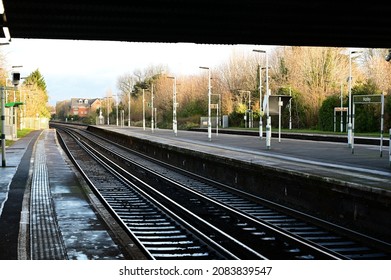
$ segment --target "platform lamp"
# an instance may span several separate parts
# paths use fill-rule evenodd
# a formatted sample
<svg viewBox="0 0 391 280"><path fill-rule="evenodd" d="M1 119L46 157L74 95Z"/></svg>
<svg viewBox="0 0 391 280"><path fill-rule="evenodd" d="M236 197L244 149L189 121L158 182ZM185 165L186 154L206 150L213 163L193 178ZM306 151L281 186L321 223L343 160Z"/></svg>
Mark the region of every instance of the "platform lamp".
<svg viewBox="0 0 391 280"><path fill-rule="evenodd" d="M153 134L154 132L154 104L154 85L152 82L151 87L151 130Z"/></svg>
<svg viewBox="0 0 391 280"><path fill-rule="evenodd" d="M129 90L128 107L128 127L130 127L131 117L131 112L130 114L131 110L131 90Z"/></svg>
<svg viewBox="0 0 391 280"><path fill-rule="evenodd" d="M176 96L177 98L176 85L176 77L172 76L168 76L167 78L173 79L173 131L176 137L177 135L177 113L176 111L177 105Z"/></svg>
<svg viewBox="0 0 391 280"><path fill-rule="evenodd" d="M264 112L263 113L262 102L262 67L260 61L258 65L259 69L259 92L260 112L259 131L259 136L262 141L263 133L263 120L262 120ZM261 53L265 53L266 55L266 51L264 50L258 50L254 49L253 52Z"/></svg>
<svg viewBox="0 0 391 280"><path fill-rule="evenodd" d="M119 126L119 116L118 112L119 114L118 109L118 98L119 98L118 94L113 95L115 96L116 110L116 126Z"/></svg>
<svg viewBox="0 0 391 280"><path fill-rule="evenodd" d="M200 66L199 68L203 69L208 70L208 138L210 142L211 140L211 136L212 132L211 125L211 72L209 67L204 67Z"/></svg>
<svg viewBox="0 0 391 280"><path fill-rule="evenodd" d="M265 50L252 50L255 52L264 53L266 56L266 67L265 65L266 73L266 99L267 97L266 108L267 119L266 128L266 148L270 150L271 142L271 121L269 111L269 76L268 72L269 68L268 63L268 58L267 51ZM262 113L263 112L262 107L262 101L261 103L262 98L261 91L261 86L260 88L260 113ZM260 135L261 133L261 128L262 130L261 122L260 120ZM259 72L263 69L260 67ZM261 83L261 77L260 79L260 85Z"/></svg>
<svg viewBox="0 0 391 280"><path fill-rule="evenodd" d="M349 88L348 97L349 101L348 108L348 146L351 147L352 145L352 107L351 103L352 103L351 99L352 80L352 54L361 53L363 52L361 51L350 51L349 54L349 71L348 84Z"/></svg>

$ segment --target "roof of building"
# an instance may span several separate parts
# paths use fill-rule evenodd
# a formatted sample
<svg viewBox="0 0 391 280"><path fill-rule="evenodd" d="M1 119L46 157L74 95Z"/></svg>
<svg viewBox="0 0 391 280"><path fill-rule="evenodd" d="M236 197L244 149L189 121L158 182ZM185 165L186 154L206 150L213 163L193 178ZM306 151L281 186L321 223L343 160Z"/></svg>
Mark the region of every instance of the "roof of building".
<svg viewBox="0 0 391 280"><path fill-rule="evenodd" d="M145 0L133 1L117 0L113 1L93 0L3 0L5 12L2 18L2 26L8 27L11 38L90 40L101 40L139 42L164 42L168 43L185 42L208 44L249 44L272 45L349 47L382 48L391 48L388 31L391 24L388 6L382 2L363 3L355 1L345 1L321 0L315 1L257 0L226 1L216 0Z"/></svg>

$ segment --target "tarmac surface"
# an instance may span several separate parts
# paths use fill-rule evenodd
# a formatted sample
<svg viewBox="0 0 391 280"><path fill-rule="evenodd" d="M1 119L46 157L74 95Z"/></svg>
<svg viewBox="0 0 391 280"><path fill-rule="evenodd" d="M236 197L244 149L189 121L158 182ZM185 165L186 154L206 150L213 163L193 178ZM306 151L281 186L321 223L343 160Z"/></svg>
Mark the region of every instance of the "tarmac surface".
<svg viewBox="0 0 391 280"><path fill-rule="evenodd" d="M55 130L48 129L41 131L34 131L17 141L11 146L6 148L6 167L0 168L0 259L6 260L27 259L51 260L58 259L124 259L124 255L110 234L108 229L97 214L79 180L71 166L64 156L60 147L56 141Z"/></svg>
<svg viewBox="0 0 391 280"><path fill-rule="evenodd" d="M6 149L6 167L0 168L0 259L122 259L126 258L107 228L91 203L91 198L81 184L73 168L56 140L54 129L48 129L32 132ZM272 138L270 149L266 148L265 137L218 133L214 130L210 141L206 132L180 131L175 135L172 130L158 129L153 130L134 127L100 126L101 128L165 144L212 154L267 166L284 171L310 174L324 177L357 187L391 196L391 172L389 152L389 146L382 146L382 156L380 156L379 146L355 144L354 155L346 143L305 140L285 139Z"/></svg>
<svg viewBox="0 0 391 280"><path fill-rule="evenodd" d="M266 146L265 137L241 135L217 133L214 129L210 141L207 132L191 131L178 131L176 137L172 130L146 128L146 130L136 127L99 126L100 128L145 139L152 141L221 156L267 166L286 171L309 174L323 177L364 188L370 188L374 191L378 190L391 192L391 169L389 151L389 146L382 145L382 153L379 145L355 144L353 154L347 143L284 138L272 137L269 150Z"/></svg>

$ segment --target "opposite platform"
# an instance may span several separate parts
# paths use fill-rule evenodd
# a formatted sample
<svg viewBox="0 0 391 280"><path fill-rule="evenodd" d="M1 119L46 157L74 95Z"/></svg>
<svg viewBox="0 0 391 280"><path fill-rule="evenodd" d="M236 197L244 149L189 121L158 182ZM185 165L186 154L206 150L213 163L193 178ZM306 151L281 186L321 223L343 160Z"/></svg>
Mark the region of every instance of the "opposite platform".
<svg viewBox="0 0 391 280"><path fill-rule="evenodd" d="M242 135L213 133L210 142L205 132L179 131L176 137L172 130L156 129L152 132L150 128L144 129L137 127L97 126L98 128L117 132L123 134L177 147L201 152L222 157L232 158L242 161L269 167L286 172L293 172L303 174L309 174L327 179L339 181L345 184L353 184L359 187L377 188L391 192L391 170L388 156L389 152L389 146L383 146L383 156L380 158L379 146L359 144L355 144L355 151L353 155L347 143L290 139L282 138L280 143L277 138L272 138L270 150L266 148L265 137L261 140L259 137Z"/></svg>

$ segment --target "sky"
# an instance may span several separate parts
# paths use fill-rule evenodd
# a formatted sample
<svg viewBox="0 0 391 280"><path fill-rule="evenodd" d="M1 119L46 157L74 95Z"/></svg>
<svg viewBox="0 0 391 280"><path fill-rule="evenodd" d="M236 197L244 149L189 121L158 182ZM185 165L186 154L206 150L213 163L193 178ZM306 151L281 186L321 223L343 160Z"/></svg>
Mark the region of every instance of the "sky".
<svg viewBox="0 0 391 280"><path fill-rule="evenodd" d="M118 77L125 74L132 74L136 69L143 70L152 65L165 65L170 71L169 75L188 75L201 73L200 66L213 68L228 60L234 50L238 50L252 52L253 48L262 49L268 49L272 46L236 45L216 45L185 43L143 43L99 41L55 40L31 39L13 39L9 45L1 46L11 73L11 66L23 66L18 69L23 77L38 69L45 79L49 96L49 104L54 105L59 101L75 98L97 98L104 97L109 90L115 94L118 90L116 86Z"/></svg>

